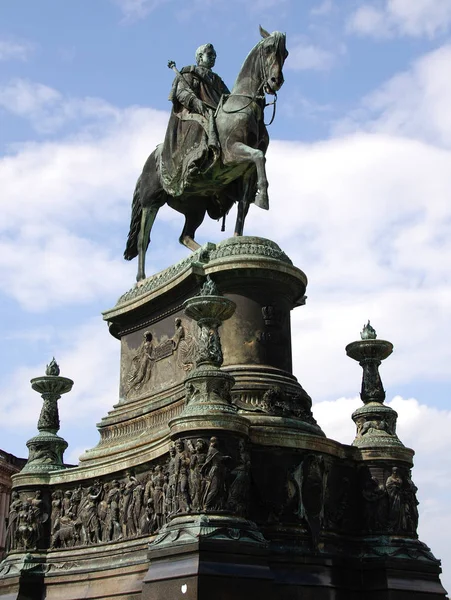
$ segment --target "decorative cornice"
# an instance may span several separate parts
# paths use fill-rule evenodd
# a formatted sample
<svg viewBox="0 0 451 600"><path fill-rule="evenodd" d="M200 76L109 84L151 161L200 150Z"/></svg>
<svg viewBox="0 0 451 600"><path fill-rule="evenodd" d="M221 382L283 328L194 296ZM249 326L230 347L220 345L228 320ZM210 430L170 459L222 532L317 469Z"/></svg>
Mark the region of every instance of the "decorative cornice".
<svg viewBox="0 0 451 600"><path fill-rule="evenodd" d="M183 273L189 271L193 266L202 267L215 261L230 257L274 259L291 266L292 262L276 243L268 239L251 236L241 236L227 239L219 244L208 243L177 263L137 284L119 298L115 308L134 300L142 296L153 292L165 286ZM105 319L111 311L105 311Z"/></svg>
<svg viewBox="0 0 451 600"><path fill-rule="evenodd" d="M275 259L290 265L294 264L289 258L280 248L276 243L268 239L250 236L240 236L231 238L220 243L210 253L209 260L213 261L231 256L236 257L259 257Z"/></svg>
<svg viewBox="0 0 451 600"><path fill-rule="evenodd" d="M117 300L116 307L129 301L162 287L191 267L193 263L204 262L208 257L208 253L211 247L215 245L208 243L197 250L191 255L181 260L177 263L158 273L145 279L143 283L137 284Z"/></svg>

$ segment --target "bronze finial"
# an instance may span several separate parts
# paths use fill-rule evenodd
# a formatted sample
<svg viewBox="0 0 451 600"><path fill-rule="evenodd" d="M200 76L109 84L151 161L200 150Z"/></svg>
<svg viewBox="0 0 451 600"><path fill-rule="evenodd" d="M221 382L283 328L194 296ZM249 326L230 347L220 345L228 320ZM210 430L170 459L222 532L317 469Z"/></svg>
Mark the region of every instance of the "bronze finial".
<svg viewBox="0 0 451 600"><path fill-rule="evenodd" d="M370 321L371 320L368 320L368 324L364 325L362 330L360 334L362 340L372 339L376 339L377 335L375 329L371 326Z"/></svg>
<svg viewBox="0 0 451 600"><path fill-rule="evenodd" d="M60 369L54 357L53 357L50 363L46 366L45 375L48 376L59 376L60 374Z"/></svg>

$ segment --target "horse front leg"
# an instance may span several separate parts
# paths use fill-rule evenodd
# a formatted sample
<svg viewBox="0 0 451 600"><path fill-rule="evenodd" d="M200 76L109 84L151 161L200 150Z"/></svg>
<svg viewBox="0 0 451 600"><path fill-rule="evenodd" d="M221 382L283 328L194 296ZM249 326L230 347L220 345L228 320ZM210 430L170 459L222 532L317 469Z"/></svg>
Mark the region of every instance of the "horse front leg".
<svg viewBox="0 0 451 600"><path fill-rule="evenodd" d="M242 236L243 234L245 220L248 213L249 207L251 202L254 201L256 188L256 170L252 168L244 175L242 194L241 198L238 203L237 216L234 235L237 236Z"/></svg>
<svg viewBox="0 0 451 600"><path fill-rule="evenodd" d="M258 191L255 200L255 205L265 210L269 210L268 182L266 174L265 163L266 161L264 153L260 150L249 146L241 142L235 142L228 150L228 158L227 162L239 162L237 163L248 162L254 164L257 172L257 183Z"/></svg>
<svg viewBox="0 0 451 600"><path fill-rule="evenodd" d="M141 223L137 244L138 250L138 271L136 279L139 282L145 279L145 259L147 250L150 240L150 234L152 227L160 206L158 205L144 206L142 210Z"/></svg>
<svg viewBox="0 0 451 600"><path fill-rule="evenodd" d="M194 239L196 230L200 226L204 219L206 211L205 207L200 208L200 209L189 212L185 215L185 224L180 237L179 240L180 243L188 248L192 251L196 250L201 247Z"/></svg>

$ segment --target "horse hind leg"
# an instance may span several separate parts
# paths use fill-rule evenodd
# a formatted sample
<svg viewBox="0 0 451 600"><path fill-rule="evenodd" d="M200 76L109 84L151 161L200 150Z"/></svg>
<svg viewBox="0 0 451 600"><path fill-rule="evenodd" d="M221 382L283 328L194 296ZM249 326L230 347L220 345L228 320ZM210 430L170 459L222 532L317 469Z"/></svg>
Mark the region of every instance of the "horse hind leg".
<svg viewBox="0 0 451 600"><path fill-rule="evenodd" d="M150 240L150 235L153 224L160 207L159 203L154 205L144 206L142 210L141 225L138 240L138 271L136 279L138 282L146 278L145 273L145 261L146 253Z"/></svg>
<svg viewBox="0 0 451 600"><path fill-rule="evenodd" d="M237 216L234 234L234 236L243 236L244 224L249 208L249 202L248 198L243 198L238 202L237 212Z"/></svg>
<svg viewBox="0 0 451 600"><path fill-rule="evenodd" d="M194 239L196 231L203 221L205 216L206 211L206 207L203 207L202 209L187 213L185 216L185 224L180 237L179 240L180 243L188 248L193 251L197 250L200 246Z"/></svg>
<svg viewBox="0 0 451 600"><path fill-rule="evenodd" d="M153 151L150 155L145 164L139 180L139 188L135 192L142 208L136 247L138 258L138 272L136 278L138 282L145 279L145 256L150 240L150 234L154 221L159 209L167 201L167 197L164 191L158 175L157 168L156 155L157 151Z"/></svg>

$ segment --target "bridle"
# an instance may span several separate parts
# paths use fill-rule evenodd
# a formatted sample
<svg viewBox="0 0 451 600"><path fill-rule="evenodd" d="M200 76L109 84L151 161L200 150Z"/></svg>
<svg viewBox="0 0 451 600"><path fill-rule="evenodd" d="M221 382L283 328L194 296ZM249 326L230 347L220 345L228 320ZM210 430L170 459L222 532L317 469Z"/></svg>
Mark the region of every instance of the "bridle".
<svg viewBox="0 0 451 600"><path fill-rule="evenodd" d="M259 50L260 65L261 73L260 75L262 82L256 92L253 96L245 94L229 93L231 94L222 94L214 115L215 119L220 109L226 114L235 114L241 112L249 107L253 103L259 100L266 100L266 94L261 95L262 90L264 93L264 86L269 79L269 75L265 70L266 62L263 56L263 47L264 43L261 43ZM244 106L234 110L226 110L224 107L224 102L234 96L248 98L249 102ZM272 116L269 123L264 123L265 126L269 126L273 123L276 113L277 92L274 91L274 100L271 102L265 102L264 108L272 105L273 109Z"/></svg>

